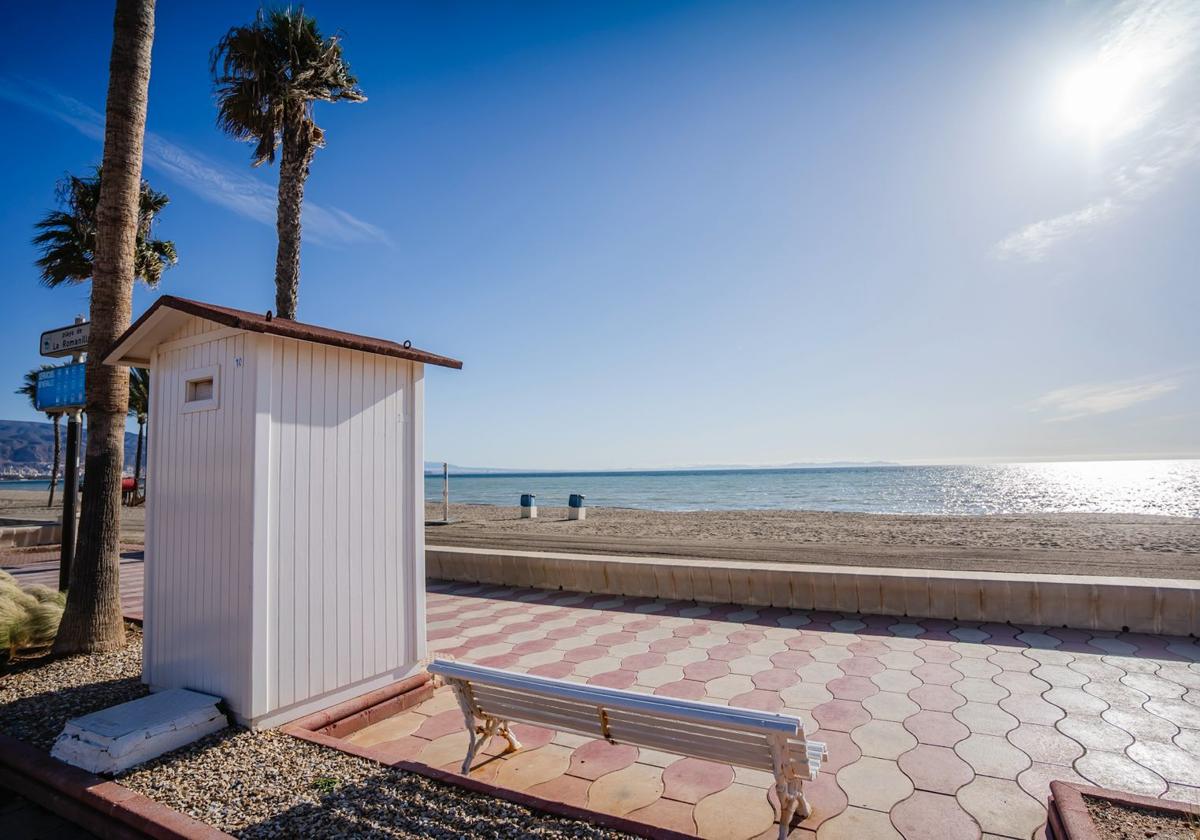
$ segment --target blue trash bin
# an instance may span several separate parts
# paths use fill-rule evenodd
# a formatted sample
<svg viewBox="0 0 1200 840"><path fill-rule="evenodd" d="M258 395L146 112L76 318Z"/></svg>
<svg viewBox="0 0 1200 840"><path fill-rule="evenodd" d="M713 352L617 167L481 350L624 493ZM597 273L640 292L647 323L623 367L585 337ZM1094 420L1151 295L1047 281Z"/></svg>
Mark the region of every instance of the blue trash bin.
<svg viewBox="0 0 1200 840"><path fill-rule="evenodd" d="M522 518L537 518L536 495L527 493L520 496L520 513Z"/></svg>
<svg viewBox="0 0 1200 840"><path fill-rule="evenodd" d="M581 494L573 494L575 493L569 495L569 500L568 505L572 508L580 508L584 507L584 502L585 496Z"/></svg>

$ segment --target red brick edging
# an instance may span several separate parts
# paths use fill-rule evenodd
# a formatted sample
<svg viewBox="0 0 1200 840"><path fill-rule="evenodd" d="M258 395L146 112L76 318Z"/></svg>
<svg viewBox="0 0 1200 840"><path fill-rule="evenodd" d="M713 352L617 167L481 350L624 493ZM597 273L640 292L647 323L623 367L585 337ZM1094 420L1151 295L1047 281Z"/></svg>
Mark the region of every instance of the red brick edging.
<svg viewBox="0 0 1200 840"><path fill-rule="evenodd" d="M1048 811L1047 835L1050 840L1101 840L1083 796L1106 800L1120 805L1131 806L1173 814L1187 814L1200 818L1200 807L1182 802L1149 797L1107 789L1059 781L1050 781L1051 794Z"/></svg>
<svg viewBox="0 0 1200 840"><path fill-rule="evenodd" d="M500 787L479 780L412 761L387 762L382 760L369 748L360 747L339 739L372 723L386 718L419 704L432 695L434 687L431 675L422 673L387 687L285 725L282 731L295 737L352 755L536 810L585 822L653 840L687 840L694 836L616 816L606 814Z"/></svg>
<svg viewBox="0 0 1200 840"><path fill-rule="evenodd" d="M159 840L232 840L231 836L117 783L54 759L48 754L24 742L0 734L0 785L24 797L97 835L107 838L155 838Z"/></svg>
<svg viewBox="0 0 1200 840"><path fill-rule="evenodd" d="M347 736L369 725L406 710L428 699L433 692L432 674L421 672L384 687L291 722L282 727L283 731L295 734L292 730L319 732L337 737Z"/></svg>

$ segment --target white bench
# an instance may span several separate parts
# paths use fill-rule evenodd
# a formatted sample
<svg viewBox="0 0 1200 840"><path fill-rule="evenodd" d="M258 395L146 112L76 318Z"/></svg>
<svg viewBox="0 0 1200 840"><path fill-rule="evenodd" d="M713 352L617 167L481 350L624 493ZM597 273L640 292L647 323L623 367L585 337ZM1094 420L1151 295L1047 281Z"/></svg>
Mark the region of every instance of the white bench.
<svg viewBox="0 0 1200 840"><path fill-rule="evenodd" d="M780 805L780 838L786 838L793 813L807 817L811 809L803 793L803 782L815 779L826 756L826 745L805 739L802 720L793 716L641 694L437 659L427 669L453 688L462 710L471 742L461 770L466 774L480 748L493 736L506 738L510 750L521 749L508 724L518 722L748 768L773 773Z"/></svg>

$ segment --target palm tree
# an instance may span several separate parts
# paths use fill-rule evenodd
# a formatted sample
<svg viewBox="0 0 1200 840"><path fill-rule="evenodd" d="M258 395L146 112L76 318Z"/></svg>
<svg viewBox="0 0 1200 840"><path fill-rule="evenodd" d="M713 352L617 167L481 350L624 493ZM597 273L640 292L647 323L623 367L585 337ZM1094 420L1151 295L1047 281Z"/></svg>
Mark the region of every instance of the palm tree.
<svg viewBox="0 0 1200 840"><path fill-rule="evenodd" d="M129 415L134 416L138 424L138 432L134 468L134 492L133 496L136 503L140 488L140 481L146 424L148 419L149 401L150 371L144 368L130 368L129 395Z"/></svg>
<svg viewBox="0 0 1200 840"><path fill-rule="evenodd" d="M97 210L100 196L103 167L96 167L90 176L80 177L68 175L60 182L56 191L60 207L48 213L34 225L39 232L32 241L41 253L36 262L42 284L52 288L65 284L79 284L92 279L97 237ZM134 275L152 288L157 286L164 270L178 263L174 241L151 239L152 226L170 200L168 196L151 188L147 182L140 181L139 210Z"/></svg>
<svg viewBox="0 0 1200 840"><path fill-rule="evenodd" d="M155 0L116 0L106 102L103 172L96 209L96 236L90 300L90 349L86 369L88 430L78 546L70 570L68 599L53 649L56 654L83 653L118 649L126 643L119 588L119 532L125 416L128 408L129 374L122 368L103 364L104 353L130 324L139 230L143 230L139 201L154 23Z"/></svg>
<svg viewBox="0 0 1200 840"><path fill-rule="evenodd" d="M52 473L47 508L53 506L59 470L61 445L60 428L61 412L44 412L53 424L54 440ZM37 386L39 372L52 369L56 366L49 364L43 364L39 367L24 373L22 385L14 392L28 397L33 408L37 411Z"/></svg>
<svg viewBox="0 0 1200 840"><path fill-rule="evenodd" d="M253 24L231 28L211 52L211 67L218 104L217 125L235 139L254 143L253 166L274 161L277 148L281 146L277 209L276 315L294 320L296 314L300 265L301 211L305 184L316 148L324 146L324 133L313 120L313 102L366 101L343 56L338 37L323 38L315 20L299 9L284 8L268 11L260 10Z"/></svg>

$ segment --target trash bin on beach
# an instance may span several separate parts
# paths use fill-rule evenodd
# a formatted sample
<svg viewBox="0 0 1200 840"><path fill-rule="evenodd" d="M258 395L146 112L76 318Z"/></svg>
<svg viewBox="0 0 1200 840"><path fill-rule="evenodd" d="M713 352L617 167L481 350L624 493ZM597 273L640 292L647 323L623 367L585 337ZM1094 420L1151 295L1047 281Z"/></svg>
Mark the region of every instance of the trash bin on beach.
<svg viewBox="0 0 1200 840"><path fill-rule="evenodd" d="M537 518L536 495L526 493L521 495L520 500L520 504L521 518Z"/></svg>
<svg viewBox="0 0 1200 840"><path fill-rule="evenodd" d="M586 508L584 502L585 496L581 494L573 494L569 494L568 507L568 520L582 520L586 519Z"/></svg>

